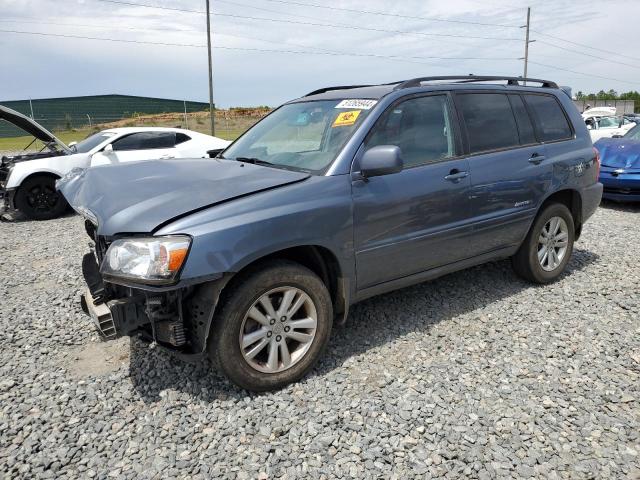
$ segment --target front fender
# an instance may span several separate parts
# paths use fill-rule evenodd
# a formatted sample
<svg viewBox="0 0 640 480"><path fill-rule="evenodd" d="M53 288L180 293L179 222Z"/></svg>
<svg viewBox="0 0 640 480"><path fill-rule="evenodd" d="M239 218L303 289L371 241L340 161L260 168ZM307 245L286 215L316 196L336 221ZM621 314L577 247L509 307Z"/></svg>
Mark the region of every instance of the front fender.
<svg viewBox="0 0 640 480"><path fill-rule="evenodd" d="M83 168L87 166L88 158L86 155L70 155L66 156L61 156L24 161L14 164L7 181L6 189L14 189L19 187L25 179L33 175L40 174L49 174L61 178L73 168L78 167Z"/></svg>
<svg viewBox="0 0 640 480"><path fill-rule="evenodd" d="M353 255L353 219L349 175L328 177L313 177L306 181L234 200L185 217L160 229L154 235L187 234L193 238L191 249L181 276L182 280L207 276L216 273L238 272L251 263L278 251L297 246L318 246L329 250L337 258L344 276L352 279L355 274L355 261Z"/></svg>

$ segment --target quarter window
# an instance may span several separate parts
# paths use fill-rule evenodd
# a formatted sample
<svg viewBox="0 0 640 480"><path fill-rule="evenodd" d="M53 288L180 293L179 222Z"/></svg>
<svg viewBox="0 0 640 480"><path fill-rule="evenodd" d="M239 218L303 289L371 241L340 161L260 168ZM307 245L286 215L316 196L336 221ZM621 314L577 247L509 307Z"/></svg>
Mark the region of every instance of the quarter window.
<svg viewBox="0 0 640 480"><path fill-rule="evenodd" d="M191 137L183 133L179 132L177 134L176 132L176 137L175 144L177 145L188 141L191 140Z"/></svg>
<svg viewBox="0 0 640 480"><path fill-rule="evenodd" d="M367 149L381 145L394 145L400 148L405 167L409 167L436 161L455 156L455 150L446 95L436 95L413 98L402 102L388 109L374 127L365 143Z"/></svg>
<svg viewBox="0 0 640 480"><path fill-rule="evenodd" d="M554 96L546 95L525 95L525 101L532 111L534 115L536 124L542 138L541 139L546 142L567 139L572 137L572 130L560 105Z"/></svg>
<svg viewBox="0 0 640 480"><path fill-rule="evenodd" d="M458 99L466 128L470 152L475 153L509 148L521 145L515 118L506 94L481 93L473 94L459 94Z"/></svg>
<svg viewBox="0 0 640 480"><path fill-rule="evenodd" d="M523 101L519 95L510 95L509 98L511 102L519 133L520 141L520 145L529 145L537 142L534 131L533 125L530 118Z"/></svg>
<svg viewBox="0 0 640 480"><path fill-rule="evenodd" d="M174 132L141 132L137 133L131 134L117 140L113 144L113 149L117 151L154 149L171 148L175 146L176 140L176 136Z"/></svg>

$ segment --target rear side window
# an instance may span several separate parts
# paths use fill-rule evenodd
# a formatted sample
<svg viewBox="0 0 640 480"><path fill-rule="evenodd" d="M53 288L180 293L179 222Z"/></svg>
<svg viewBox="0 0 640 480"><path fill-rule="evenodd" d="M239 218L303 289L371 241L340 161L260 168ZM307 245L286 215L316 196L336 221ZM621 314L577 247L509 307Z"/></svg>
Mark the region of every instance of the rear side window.
<svg viewBox="0 0 640 480"><path fill-rule="evenodd" d="M572 138L572 130L562 109L555 97L548 95L525 95L525 100L534 116L536 124L543 141L548 142Z"/></svg>
<svg viewBox="0 0 640 480"><path fill-rule="evenodd" d="M537 143L532 123L523 101L519 95L509 95L509 96L518 128L521 145L527 145Z"/></svg>
<svg viewBox="0 0 640 480"><path fill-rule="evenodd" d="M459 94L457 97L467 131L470 153L475 153L508 148L519 146L520 142L515 118L506 94L481 93Z"/></svg>
<svg viewBox="0 0 640 480"><path fill-rule="evenodd" d="M175 144L177 145L185 142L190 140L192 138L187 135L183 133L179 132L176 134Z"/></svg>
<svg viewBox="0 0 640 480"><path fill-rule="evenodd" d="M117 140L113 144L113 149L117 151L136 150L158 149L165 148L171 148L175 146L176 136L174 132L142 132L129 135Z"/></svg>

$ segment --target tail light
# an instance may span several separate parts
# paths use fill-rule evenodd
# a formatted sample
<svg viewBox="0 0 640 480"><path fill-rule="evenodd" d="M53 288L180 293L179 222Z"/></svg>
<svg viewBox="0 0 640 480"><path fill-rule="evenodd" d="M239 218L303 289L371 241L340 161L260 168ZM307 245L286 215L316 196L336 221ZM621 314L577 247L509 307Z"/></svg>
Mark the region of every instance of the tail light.
<svg viewBox="0 0 640 480"><path fill-rule="evenodd" d="M593 147L594 155L594 165L596 168L596 179L600 178L599 177L601 163L600 165L600 155L598 149L595 147Z"/></svg>

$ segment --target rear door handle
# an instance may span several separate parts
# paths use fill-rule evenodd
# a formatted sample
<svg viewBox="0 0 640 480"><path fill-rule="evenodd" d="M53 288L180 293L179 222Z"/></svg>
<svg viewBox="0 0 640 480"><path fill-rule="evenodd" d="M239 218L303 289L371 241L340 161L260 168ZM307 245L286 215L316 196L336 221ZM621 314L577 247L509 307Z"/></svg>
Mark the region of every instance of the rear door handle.
<svg viewBox="0 0 640 480"><path fill-rule="evenodd" d="M540 164L540 163L546 159L546 158L544 155L534 154L529 158L528 162L533 164L536 165Z"/></svg>
<svg viewBox="0 0 640 480"><path fill-rule="evenodd" d="M460 181L461 179L465 178L470 174L466 171L461 171L457 169L452 169L449 174L444 177L445 180L450 181L456 183Z"/></svg>

